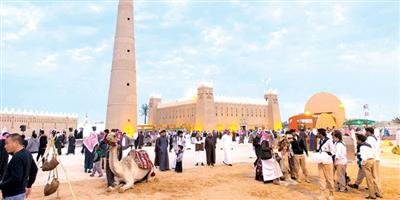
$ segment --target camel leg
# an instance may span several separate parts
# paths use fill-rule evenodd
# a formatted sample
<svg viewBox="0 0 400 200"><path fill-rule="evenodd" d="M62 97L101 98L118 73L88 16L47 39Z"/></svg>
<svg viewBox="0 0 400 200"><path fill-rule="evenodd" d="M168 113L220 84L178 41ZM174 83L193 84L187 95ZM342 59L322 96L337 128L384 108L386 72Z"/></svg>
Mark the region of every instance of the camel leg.
<svg viewBox="0 0 400 200"><path fill-rule="evenodd" d="M124 186L120 188L120 192L123 192L134 187L134 186L133 182L128 182L128 183L124 185Z"/></svg>
<svg viewBox="0 0 400 200"><path fill-rule="evenodd" d="M120 180L119 178L115 178L115 188L117 189L123 186L123 185Z"/></svg>
<svg viewBox="0 0 400 200"><path fill-rule="evenodd" d="M132 177L127 183L120 188L119 192L123 192L134 187L134 178Z"/></svg>

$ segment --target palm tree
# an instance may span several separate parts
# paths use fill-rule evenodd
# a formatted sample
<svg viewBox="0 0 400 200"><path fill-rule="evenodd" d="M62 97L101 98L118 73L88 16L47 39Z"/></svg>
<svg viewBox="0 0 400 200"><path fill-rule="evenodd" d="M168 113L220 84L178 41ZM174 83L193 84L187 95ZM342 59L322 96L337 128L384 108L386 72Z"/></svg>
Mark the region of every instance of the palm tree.
<svg viewBox="0 0 400 200"><path fill-rule="evenodd" d="M143 104L142 103L141 108L140 112L141 110L141 115L144 116L144 124L146 124L146 121L148 113L149 108L148 104Z"/></svg>

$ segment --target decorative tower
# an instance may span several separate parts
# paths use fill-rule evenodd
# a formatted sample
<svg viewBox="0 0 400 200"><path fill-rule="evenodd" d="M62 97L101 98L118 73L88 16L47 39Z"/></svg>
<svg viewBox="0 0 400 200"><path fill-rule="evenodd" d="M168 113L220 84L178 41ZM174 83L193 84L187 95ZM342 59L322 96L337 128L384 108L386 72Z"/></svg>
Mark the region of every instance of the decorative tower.
<svg viewBox="0 0 400 200"><path fill-rule="evenodd" d="M158 106L161 102L161 98L159 97L150 97L149 102L148 119L148 124L151 125L157 125L158 123L157 108Z"/></svg>
<svg viewBox="0 0 400 200"><path fill-rule="evenodd" d="M136 66L135 53L134 30L133 7L133 0L119 0L118 12L114 46L112 65L109 89L106 122L106 128L111 129L119 129L130 134L136 131L137 121L137 107L136 84Z"/></svg>
<svg viewBox="0 0 400 200"><path fill-rule="evenodd" d="M268 116L267 115L268 124L267 128L273 130L275 130L282 129L282 125L281 121L279 105L277 93L276 91L269 90L264 96L265 100L268 102L267 110Z"/></svg>
<svg viewBox="0 0 400 200"><path fill-rule="evenodd" d="M195 127L196 130L205 131L211 131L216 129L215 105L214 102L213 88L212 87L201 85L203 86L198 87L197 92L196 112Z"/></svg>

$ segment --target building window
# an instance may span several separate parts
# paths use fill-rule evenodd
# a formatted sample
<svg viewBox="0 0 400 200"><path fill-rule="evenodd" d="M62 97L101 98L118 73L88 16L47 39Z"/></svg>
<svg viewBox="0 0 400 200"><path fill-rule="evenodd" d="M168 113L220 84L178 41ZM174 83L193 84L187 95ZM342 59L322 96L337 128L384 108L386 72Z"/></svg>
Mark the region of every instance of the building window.
<svg viewBox="0 0 400 200"><path fill-rule="evenodd" d="M130 86L130 83L129 82L125 85Z"/></svg>
<svg viewBox="0 0 400 200"><path fill-rule="evenodd" d="M128 16L127 20L129 21L130 19Z"/></svg>
<svg viewBox="0 0 400 200"><path fill-rule="evenodd" d="M128 54L130 51L130 49L127 49Z"/></svg>

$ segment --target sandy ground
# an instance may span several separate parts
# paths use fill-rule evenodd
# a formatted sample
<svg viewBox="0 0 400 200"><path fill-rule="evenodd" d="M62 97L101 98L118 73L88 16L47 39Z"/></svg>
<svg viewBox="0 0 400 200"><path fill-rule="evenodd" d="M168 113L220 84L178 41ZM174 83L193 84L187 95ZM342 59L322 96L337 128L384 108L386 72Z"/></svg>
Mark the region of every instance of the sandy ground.
<svg viewBox="0 0 400 200"><path fill-rule="evenodd" d="M194 167L193 163L194 155L194 150L186 151L184 158L184 172L180 175L172 171L164 172L158 172L155 179L148 183L142 183L136 184L134 189L130 189L124 193L112 192L109 193L105 191L106 185L104 178L90 178L82 172L82 155L68 156L62 156L63 165L67 169L76 198L84 200L89 199L178 199L288 199L316 199L319 195L318 179L317 176L318 172L316 164L308 163L308 167L312 182L286 186L279 186L271 184L264 184L254 180L254 170L252 166L253 159L248 158L249 154L249 145L235 145L234 150L234 161L236 161L233 167L218 165L215 167ZM381 172L382 182L382 186L384 193L384 199L400 199L400 157L389 153L391 148L383 147ZM61 170L60 175L62 183L60 187L58 196L54 194L48 197L43 197L43 185L46 181L47 175L41 172L38 176L38 180L33 189L33 195L28 199L63 199L67 200L74 199L68 186L65 179L65 175ZM366 182L364 181L360 190L351 189L349 193L335 193L336 199L350 200L363 199L367 196L366 186ZM354 164L350 164L348 171L353 183L356 176L357 168ZM217 164L222 162L223 153L219 150L217 153ZM151 159L154 156L152 148L148 149ZM172 163L172 153L170 159Z"/></svg>
<svg viewBox="0 0 400 200"><path fill-rule="evenodd" d="M88 180L76 182L72 182L72 187L77 199L94 199L98 200L103 199L194 199L300 199L304 200L309 199L315 199L319 195L316 164L309 165L312 183L301 183L296 185L284 186L279 186L271 184L265 184L255 181L253 171L252 165L248 163L235 164L233 167L219 166L213 168L203 167L185 170L183 174L177 174L173 171L158 173L156 178L152 182L136 184L134 189L129 190L124 193L112 192L109 193L105 191L106 183L101 180ZM381 172L384 195L385 199L400 199L400 191L399 184L400 176L398 168L389 168L383 167ZM67 184L63 183L60 189L59 198L55 195L44 198L42 191L42 187L35 187L31 199L73 199ZM335 193L336 199L350 200L363 199L367 194L363 186L361 190L352 189L347 193ZM348 171L353 178L356 173L356 168L353 164Z"/></svg>

